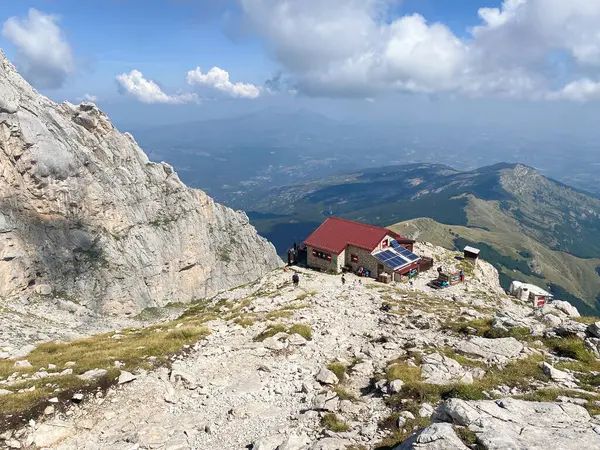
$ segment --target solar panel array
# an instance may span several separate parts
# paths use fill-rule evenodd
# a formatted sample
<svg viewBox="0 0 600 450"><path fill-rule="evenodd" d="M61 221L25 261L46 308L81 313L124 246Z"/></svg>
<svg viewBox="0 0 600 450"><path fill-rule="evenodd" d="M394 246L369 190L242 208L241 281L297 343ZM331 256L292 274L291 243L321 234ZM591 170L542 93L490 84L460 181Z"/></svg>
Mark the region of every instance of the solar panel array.
<svg viewBox="0 0 600 450"><path fill-rule="evenodd" d="M399 246L392 249L388 249L374 255L377 259L387 266L395 270L406 265L414 262L420 258L418 256L406 249L398 245ZM397 243L396 241L392 241L392 246L394 246L394 242Z"/></svg>

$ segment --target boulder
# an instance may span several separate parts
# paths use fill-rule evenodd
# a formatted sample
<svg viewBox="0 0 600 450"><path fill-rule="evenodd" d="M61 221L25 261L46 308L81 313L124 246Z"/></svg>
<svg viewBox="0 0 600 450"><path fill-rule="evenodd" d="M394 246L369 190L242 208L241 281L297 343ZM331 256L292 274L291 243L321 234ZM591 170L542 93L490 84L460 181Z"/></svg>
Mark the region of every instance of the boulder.
<svg viewBox="0 0 600 450"><path fill-rule="evenodd" d="M302 336L296 333L290 335L287 339L290 345L298 346L302 346L307 344L307 340Z"/></svg>
<svg viewBox="0 0 600 450"><path fill-rule="evenodd" d="M421 366L422 376L425 382L430 384L443 385L454 383L464 378L468 371L463 368L457 361L444 355L437 353L433 353L423 357Z"/></svg>
<svg viewBox="0 0 600 450"><path fill-rule="evenodd" d="M542 362L540 366L543 372L550 378L555 382L571 384L576 383L576 380L574 376L568 373L555 368L546 362Z"/></svg>
<svg viewBox="0 0 600 450"><path fill-rule="evenodd" d="M184 383L188 388L195 388L197 385L197 381L195 376L186 371L179 368L174 367L170 374L170 379L171 383L176 383L180 381Z"/></svg>
<svg viewBox="0 0 600 450"><path fill-rule="evenodd" d="M143 427L138 430L138 441L141 446L149 449L162 448L169 439L169 434L168 430L160 426L152 424L153 425L147 425Z"/></svg>
<svg viewBox="0 0 600 450"><path fill-rule="evenodd" d="M312 450L346 450L349 444L347 441L337 438L324 438L315 443L311 449Z"/></svg>
<svg viewBox="0 0 600 450"><path fill-rule="evenodd" d="M389 383L388 391L392 394L400 393L405 383L402 380L398 379Z"/></svg>
<svg viewBox="0 0 600 450"><path fill-rule="evenodd" d="M435 423L425 428L402 443L398 446L393 450L469 450L456 434L451 424L447 423Z"/></svg>
<svg viewBox="0 0 600 450"><path fill-rule="evenodd" d="M284 436L279 434L265 437L264 437L256 441L252 444L252 450L277 450L284 440Z"/></svg>
<svg viewBox="0 0 600 450"><path fill-rule="evenodd" d="M339 380L335 373L324 367L319 370L316 376L316 380L321 383L323 384L330 385L335 385L339 383Z"/></svg>
<svg viewBox="0 0 600 450"><path fill-rule="evenodd" d="M567 315L571 317L580 317L580 314L575 306L571 305L569 302L565 301L556 300L551 303L551 305L555 308L561 311Z"/></svg>
<svg viewBox="0 0 600 450"><path fill-rule="evenodd" d="M550 314L546 314L542 317L542 321L548 325L552 327L560 326L562 323L562 319L554 314L548 313Z"/></svg>
<svg viewBox="0 0 600 450"><path fill-rule="evenodd" d="M600 321L588 325L587 330L586 330L589 335L595 338L600 338Z"/></svg>
<svg viewBox="0 0 600 450"><path fill-rule="evenodd" d="M121 371L121 372L118 379L118 384L123 384L128 383L136 379L137 377L131 373L126 371Z"/></svg>
<svg viewBox="0 0 600 450"><path fill-rule="evenodd" d="M434 409L433 406L427 403L423 403L420 407L418 414L420 417L425 418L431 417L434 413Z"/></svg>
<svg viewBox="0 0 600 450"><path fill-rule="evenodd" d="M43 296L48 296L52 294L52 288L50 285L46 284L39 284L41 285L37 285L35 290L36 290L37 293Z"/></svg>
<svg viewBox="0 0 600 450"><path fill-rule="evenodd" d="M36 349L36 345L27 345L23 347L22 347L16 351L11 353L10 357L13 359L20 359L24 358L29 355L32 351Z"/></svg>
<svg viewBox="0 0 600 450"><path fill-rule="evenodd" d="M549 449L576 450L587 448L599 448L600 436L594 430L595 424L584 407L568 403L554 403L532 402L508 398L494 401L465 401L457 399L451 399L445 402L438 408L436 419L459 425L469 427L476 431L478 440L486 450L528 449L545 450Z"/></svg>
<svg viewBox="0 0 600 450"><path fill-rule="evenodd" d="M29 361L25 360L18 360L20 361L15 361L14 366L14 368L27 369L31 368L33 367Z"/></svg>
<svg viewBox="0 0 600 450"><path fill-rule="evenodd" d="M374 369L373 362L370 360L366 360L357 364L352 367L352 373L362 376L369 377L373 375L374 373Z"/></svg>
<svg viewBox="0 0 600 450"><path fill-rule="evenodd" d="M583 339L586 337L586 331L588 327L584 324L570 320L564 320L562 324L551 329L557 335L563 337L577 336Z"/></svg>
<svg viewBox="0 0 600 450"><path fill-rule="evenodd" d="M288 347L289 343L287 340L279 339L277 339L274 335L273 337L269 337L265 339L262 343L263 347L267 349L276 351L281 350L282 350Z"/></svg>
<svg viewBox="0 0 600 450"><path fill-rule="evenodd" d="M92 369L82 374L77 376L79 379L87 381L93 381L106 375L108 371L104 369Z"/></svg>
<svg viewBox="0 0 600 450"><path fill-rule="evenodd" d="M504 363L508 360L516 358L524 348L524 345L513 337L495 339L491 339L475 336L459 342L456 347L456 351L465 355L479 357L491 362L495 362Z"/></svg>
<svg viewBox="0 0 600 450"><path fill-rule="evenodd" d="M307 436L300 436L292 434L283 441L276 450L304 450L308 448L310 441Z"/></svg>
<svg viewBox="0 0 600 450"><path fill-rule="evenodd" d="M33 441L36 446L41 448L53 446L70 436L73 431L73 427L67 423L58 421L52 423L42 424L37 428L33 434Z"/></svg>

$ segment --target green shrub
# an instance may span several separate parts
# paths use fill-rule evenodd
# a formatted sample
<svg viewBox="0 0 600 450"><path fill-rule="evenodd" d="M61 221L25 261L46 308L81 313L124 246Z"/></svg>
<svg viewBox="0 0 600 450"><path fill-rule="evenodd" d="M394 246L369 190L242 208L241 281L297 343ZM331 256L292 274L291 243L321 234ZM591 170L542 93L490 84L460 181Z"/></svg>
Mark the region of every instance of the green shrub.
<svg viewBox="0 0 600 450"><path fill-rule="evenodd" d="M341 382L343 382L346 378L346 372L347 368L343 363L339 362L331 362L327 367L330 371L334 373L340 381Z"/></svg>
<svg viewBox="0 0 600 450"><path fill-rule="evenodd" d="M289 334L298 334L308 341L312 340L312 330L310 326L305 324L294 324L288 331Z"/></svg>
<svg viewBox="0 0 600 450"><path fill-rule="evenodd" d="M570 338L564 338L550 339L546 341L546 344L557 356L569 358L586 363L592 363L595 359L594 355L585 348L583 341L575 337Z"/></svg>
<svg viewBox="0 0 600 450"><path fill-rule="evenodd" d="M242 316L244 317L239 317L234 320L235 323L245 328L252 326L254 322L253 318L249 316Z"/></svg>
<svg viewBox="0 0 600 450"><path fill-rule="evenodd" d="M281 332L286 332L286 327L280 324L276 324L268 328L258 335L253 339L256 342L262 342L266 339L270 337L272 337Z"/></svg>
<svg viewBox="0 0 600 450"><path fill-rule="evenodd" d="M335 392L340 400L346 400L355 401L357 400L356 396L339 386L337 386L333 388L333 392Z"/></svg>

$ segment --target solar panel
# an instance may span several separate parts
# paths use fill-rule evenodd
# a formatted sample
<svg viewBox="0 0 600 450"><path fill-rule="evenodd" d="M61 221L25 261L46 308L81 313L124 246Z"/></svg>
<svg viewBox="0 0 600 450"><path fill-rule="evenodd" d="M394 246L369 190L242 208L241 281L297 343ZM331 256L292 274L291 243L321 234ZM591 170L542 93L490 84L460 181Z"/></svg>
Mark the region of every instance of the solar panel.
<svg viewBox="0 0 600 450"><path fill-rule="evenodd" d="M401 245L396 241L398 240L392 240L391 242L391 246L394 248L397 248Z"/></svg>
<svg viewBox="0 0 600 450"><path fill-rule="evenodd" d="M396 270L419 259L420 257L405 248L398 245L399 246L392 249L388 249L374 255L377 259L387 266L395 270ZM392 244L393 246L393 242L398 242L393 240Z"/></svg>
<svg viewBox="0 0 600 450"><path fill-rule="evenodd" d="M394 269L398 267L400 267L406 264L406 261L400 258L401 257L397 257L390 260L391 265Z"/></svg>
<svg viewBox="0 0 600 450"><path fill-rule="evenodd" d="M375 255L376 258L381 261L385 263L386 262L390 259L395 257L396 255L393 251L389 250L386 250Z"/></svg>
<svg viewBox="0 0 600 450"><path fill-rule="evenodd" d="M412 252L407 249L403 248L399 249L397 249L398 253L399 253L409 261L415 261L420 258Z"/></svg>

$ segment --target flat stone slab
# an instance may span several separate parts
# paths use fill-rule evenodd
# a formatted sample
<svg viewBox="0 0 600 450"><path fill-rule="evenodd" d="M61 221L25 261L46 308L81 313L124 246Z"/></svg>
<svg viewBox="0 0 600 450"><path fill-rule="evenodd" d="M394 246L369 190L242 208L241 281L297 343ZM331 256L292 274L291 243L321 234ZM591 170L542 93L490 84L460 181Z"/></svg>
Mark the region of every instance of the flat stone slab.
<svg viewBox="0 0 600 450"><path fill-rule="evenodd" d="M484 448L488 450L522 449L535 450L546 450L551 449L572 450L600 448L600 436L597 424L593 423L587 410L581 406L570 403L554 403L532 402L508 398L494 401L465 401L457 399L451 399L442 404L437 411L437 419L467 427L476 433Z"/></svg>
<svg viewBox="0 0 600 450"><path fill-rule="evenodd" d="M490 339L479 337L471 337L470 339L459 342L456 348L457 352L470 356L476 356L491 361L503 361L516 358L524 348L523 344L514 338L510 337L508 338Z"/></svg>

